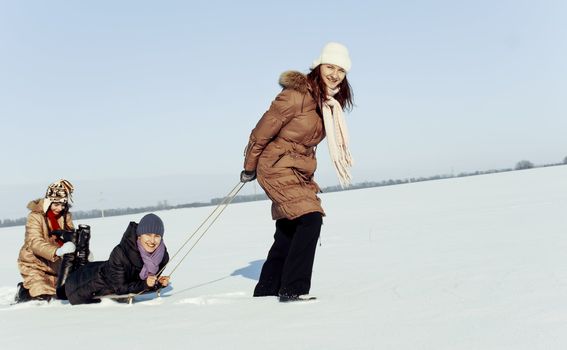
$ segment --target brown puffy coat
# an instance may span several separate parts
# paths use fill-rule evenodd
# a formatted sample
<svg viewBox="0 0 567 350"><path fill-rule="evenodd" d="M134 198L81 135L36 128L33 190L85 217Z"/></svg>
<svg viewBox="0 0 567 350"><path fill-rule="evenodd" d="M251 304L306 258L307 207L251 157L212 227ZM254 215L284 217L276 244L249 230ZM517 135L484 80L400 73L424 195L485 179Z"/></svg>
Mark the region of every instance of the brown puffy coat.
<svg viewBox="0 0 567 350"><path fill-rule="evenodd" d="M248 171L256 170L258 182L272 201L272 216L274 220L284 218L293 219L311 212L317 212L324 213L317 194L320 190L313 178L317 165L315 153L316 147L325 136L324 125L316 102L309 91L309 85L306 76L300 72L288 71L281 74L279 82L283 89L272 103L268 111L264 114L251 133L248 145L245 150L244 169Z"/></svg>
<svg viewBox="0 0 567 350"><path fill-rule="evenodd" d="M44 199L39 199L30 202L27 207L31 211L27 218L24 243L20 251L18 259L18 266L24 281L24 287L30 290L30 295L33 297L43 294L54 295L60 261L60 258L54 254L58 247L54 237L49 237L48 221L43 206ZM58 222L61 228L69 229L73 229L71 213L67 213L65 217L58 218Z"/></svg>

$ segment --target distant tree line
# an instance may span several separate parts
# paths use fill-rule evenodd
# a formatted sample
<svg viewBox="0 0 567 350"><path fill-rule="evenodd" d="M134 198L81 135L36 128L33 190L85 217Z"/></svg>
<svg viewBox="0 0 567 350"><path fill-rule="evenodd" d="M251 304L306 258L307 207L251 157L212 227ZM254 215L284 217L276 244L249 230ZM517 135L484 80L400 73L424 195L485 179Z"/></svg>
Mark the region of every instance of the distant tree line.
<svg viewBox="0 0 567 350"><path fill-rule="evenodd" d="M95 209L87 211L72 211L73 219L85 219L105 217L126 215L154 211L173 209L198 207L209 206L214 203L207 203L197 202L175 205L168 205L167 201L163 201L154 206L150 206L133 208L127 207L128 208L108 209L101 210L99 209ZM0 220L0 227L16 226L25 225L27 218L23 217L24 218L11 219Z"/></svg>
<svg viewBox="0 0 567 350"><path fill-rule="evenodd" d="M467 172L462 172L456 175L450 174L425 177L398 179L391 179L378 182L370 182L368 181L354 184L349 187L344 189L339 186L330 186L322 188L322 192L326 193L366 188L388 186L419 182L480 175L506 172L516 170L523 170L538 167L545 167L563 165L567 165L567 155L561 163L545 164L540 166L536 166L531 162L527 160L522 160L517 163L515 168L495 169L483 171ZM104 209L105 210L95 209L88 211L73 211L73 219L85 219L125 215L173 209L202 207L207 206L214 206L223 202L224 198L214 198L207 202L194 202L185 204L169 205L167 201L161 201L155 206L150 206L134 208ZM257 194L255 195L238 195L233 199L232 203L266 200L267 196L264 194ZM15 219L8 219L0 220L0 227L4 227L25 225L27 219L26 217Z"/></svg>
<svg viewBox="0 0 567 350"><path fill-rule="evenodd" d="M522 160L516 164L515 170L521 170L534 168L534 164L527 160Z"/></svg>
<svg viewBox="0 0 567 350"><path fill-rule="evenodd" d="M0 227L4 227L15 226L25 225L26 223L27 218L23 217L23 218L14 219L10 219L0 220Z"/></svg>

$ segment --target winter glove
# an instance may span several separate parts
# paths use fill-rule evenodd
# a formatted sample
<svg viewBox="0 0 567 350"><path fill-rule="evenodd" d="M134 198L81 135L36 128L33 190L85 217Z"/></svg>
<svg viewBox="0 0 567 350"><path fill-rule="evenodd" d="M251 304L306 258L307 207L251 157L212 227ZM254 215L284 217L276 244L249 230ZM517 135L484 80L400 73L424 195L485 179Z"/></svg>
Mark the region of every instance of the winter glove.
<svg viewBox="0 0 567 350"><path fill-rule="evenodd" d="M249 171L243 170L240 175L240 181L243 183L250 182L256 179L256 171Z"/></svg>
<svg viewBox="0 0 567 350"><path fill-rule="evenodd" d="M66 254L75 252L76 248L75 244L72 242L65 242L61 247L56 250L55 254L60 257Z"/></svg>
<svg viewBox="0 0 567 350"><path fill-rule="evenodd" d="M64 230L54 230L49 232L49 236L56 236L58 238L63 239L63 236L66 231Z"/></svg>

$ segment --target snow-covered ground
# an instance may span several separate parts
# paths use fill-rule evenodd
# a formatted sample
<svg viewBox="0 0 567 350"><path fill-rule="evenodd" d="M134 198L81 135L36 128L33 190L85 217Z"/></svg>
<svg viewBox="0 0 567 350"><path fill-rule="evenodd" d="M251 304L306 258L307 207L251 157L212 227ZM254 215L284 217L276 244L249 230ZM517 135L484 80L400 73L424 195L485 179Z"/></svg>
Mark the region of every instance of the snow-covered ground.
<svg viewBox="0 0 567 350"><path fill-rule="evenodd" d="M0 229L4 250L0 257L0 349L66 349L77 346L81 349L179 349L481 349L566 349L567 342L567 165L529 170L321 195L327 213L315 262L312 294L319 296L316 302L281 304L274 298L252 298L251 294L267 251L272 242L273 228L267 201L230 205L216 223L172 276L173 287L160 298L142 300L133 305L120 304L107 300L97 305L72 306L64 302L11 305L16 284L20 279L15 260L23 238L23 227ZM166 224L165 242L172 253L214 208L208 207L158 212ZM97 259L106 259L130 220L138 221L143 214L79 221L93 226L92 249Z"/></svg>

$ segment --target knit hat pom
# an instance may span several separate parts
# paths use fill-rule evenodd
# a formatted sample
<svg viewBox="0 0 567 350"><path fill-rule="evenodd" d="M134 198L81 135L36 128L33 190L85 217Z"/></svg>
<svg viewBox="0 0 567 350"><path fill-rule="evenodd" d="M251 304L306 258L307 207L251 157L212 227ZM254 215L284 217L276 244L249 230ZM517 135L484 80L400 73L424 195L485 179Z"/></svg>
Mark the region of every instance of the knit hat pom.
<svg viewBox="0 0 567 350"><path fill-rule="evenodd" d="M351 68L351 62L348 50L345 46L339 43L333 42L329 42L323 49L319 58L312 62L311 69L317 68L316 67L321 64L333 64L338 66L342 68L348 72Z"/></svg>
<svg viewBox="0 0 567 350"><path fill-rule="evenodd" d="M137 227L136 232L138 236L145 234L155 234L163 236L164 232L164 226L162 220L155 214L151 213L144 216L140 221Z"/></svg>

